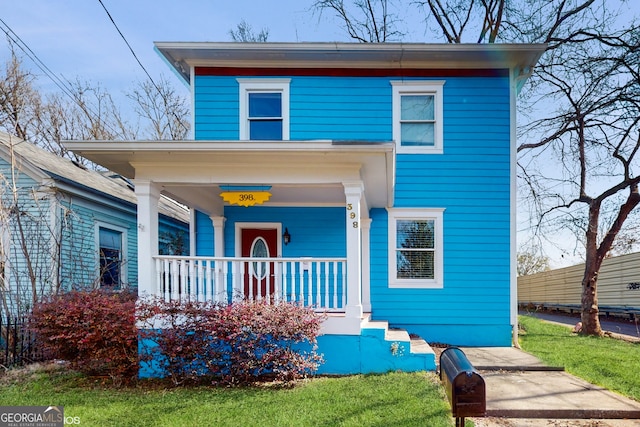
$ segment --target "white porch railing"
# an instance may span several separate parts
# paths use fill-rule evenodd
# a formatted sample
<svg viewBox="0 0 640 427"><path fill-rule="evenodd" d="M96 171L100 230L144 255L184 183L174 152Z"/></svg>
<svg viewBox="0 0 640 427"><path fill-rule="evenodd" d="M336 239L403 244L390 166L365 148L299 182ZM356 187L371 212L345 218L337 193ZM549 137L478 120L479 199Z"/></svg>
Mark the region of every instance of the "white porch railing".
<svg viewBox="0 0 640 427"><path fill-rule="evenodd" d="M234 300L244 299L271 302L287 301L297 303L320 310L335 311L344 311L346 304L346 259L342 258L224 258L156 256L156 294L167 301L188 300L204 302L228 303Z"/></svg>

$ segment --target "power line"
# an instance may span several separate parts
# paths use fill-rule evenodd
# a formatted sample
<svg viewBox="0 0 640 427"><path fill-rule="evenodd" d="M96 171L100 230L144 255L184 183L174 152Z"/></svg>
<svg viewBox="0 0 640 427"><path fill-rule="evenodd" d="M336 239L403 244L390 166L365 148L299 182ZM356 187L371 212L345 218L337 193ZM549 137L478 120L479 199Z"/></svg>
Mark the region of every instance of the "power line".
<svg viewBox="0 0 640 427"><path fill-rule="evenodd" d="M166 112L169 114L173 114L179 124L180 123L186 131L187 128L174 111L169 111L169 109L165 98L160 87L156 83L140 60L130 44L122 32L119 28L114 19L104 4L102 0L98 0L108 17L120 36L123 40L127 46L133 56L152 84L156 89L160 95L164 103ZM171 130L171 121L169 121L168 124L171 134L174 134Z"/></svg>
<svg viewBox="0 0 640 427"><path fill-rule="evenodd" d="M0 29L8 38L15 45L53 82L60 90L76 104L88 115L99 121L110 131L115 135L117 132L112 128L108 122L102 120L99 114L92 110L90 106L82 102L76 94L71 86L70 82L56 75L21 38L5 21L0 18Z"/></svg>

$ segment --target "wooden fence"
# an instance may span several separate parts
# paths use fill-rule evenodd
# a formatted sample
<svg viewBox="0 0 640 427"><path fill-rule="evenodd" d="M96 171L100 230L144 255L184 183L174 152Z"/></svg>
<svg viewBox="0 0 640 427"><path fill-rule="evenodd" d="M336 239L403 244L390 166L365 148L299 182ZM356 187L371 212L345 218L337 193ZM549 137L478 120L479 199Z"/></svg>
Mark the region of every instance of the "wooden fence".
<svg viewBox="0 0 640 427"><path fill-rule="evenodd" d="M623 314L636 315L640 314L640 252L610 258L603 261L598 280L598 298L600 311L606 314ZM581 283L584 271L584 264L573 266L525 276L518 277L518 302L520 306L527 305L543 306L550 308L575 309L579 310L581 303Z"/></svg>

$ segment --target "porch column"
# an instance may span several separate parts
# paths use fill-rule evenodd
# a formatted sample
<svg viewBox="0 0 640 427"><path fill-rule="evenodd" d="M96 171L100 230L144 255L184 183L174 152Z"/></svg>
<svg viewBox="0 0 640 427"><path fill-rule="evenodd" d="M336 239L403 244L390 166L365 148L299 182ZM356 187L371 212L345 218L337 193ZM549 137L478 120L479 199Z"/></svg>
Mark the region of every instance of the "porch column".
<svg viewBox="0 0 640 427"><path fill-rule="evenodd" d="M214 232L214 257L218 258L225 256L224 239L224 225L226 218L222 216L211 216L210 218L213 224Z"/></svg>
<svg viewBox="0 0 640 427"><path fill-rule="evenodd" d="M362 276L361 269L361 222L360 208L364 187L362 181L355 182L343 183L346 197L346 214L347 218L346 225L347 272L347 304L345 308L345 317L361 319L363 314L363 310L361 298L361 280Z"/></svg>
<svg viewBox="0 0 640 427"><path fill-rule="evenodd" d="M372 219L370 218L361 218L362 232L362 276L362 304L364 312L371 312L370 285L370 231Z"/></svg>
<svg viewBox="0 0 640 427"><path fill-rule="evenodd" d="M137 230L138 252L138 296L151 295L155 295L156 291L156 275L155 262L152 257L158 254L158 204L160 196L160 187L156 184L150 181L144 180L134 180L135 190L135 194L137 198Z"/></svg>

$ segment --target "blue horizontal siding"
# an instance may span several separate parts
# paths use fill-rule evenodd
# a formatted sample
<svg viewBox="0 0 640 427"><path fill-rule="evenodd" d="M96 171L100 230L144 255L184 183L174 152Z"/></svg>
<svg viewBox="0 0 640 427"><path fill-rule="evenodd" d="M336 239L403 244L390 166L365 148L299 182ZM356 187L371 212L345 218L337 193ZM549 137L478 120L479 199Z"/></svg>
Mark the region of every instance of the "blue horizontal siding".
<svg viewBox="0 0 640 427"><path fill-rule="evenodd" d="M511 219L510 198L511 184L510 119L508 79L499 78L485 79L447 79L444 88L444 155L399 154L396 158L395 208L444 208L444 287L440 289L401 289L388 287L387 211L372 209L371 242L372 246L371 295L374 318L387 320L394 326L405 326L416 333L433 333L432 325L448 326L447 342L464 342L463 336L471 327L478 331L500 330L499 342L507 342L510 331L510 223ZM434 339L434 335L427 335L427 339Z"/></svg>
<svg viewBox="0 0 640 427"><path fill-rule="evenodd" d="M195 222L194 226L196 239L195 249L196 253L193 255L200 256L214 256L214 233L213 224L209 216L199 211L196 211L195 216Z"/></svg>
<svg viewBox="0 0 640 427"><path fill-rule="evenodd" d="M343 208L337 207L321 207L317 208L295 207L279 207L257 206L249 208L228 205L225 209L225 248L227 256L235 256L235 223L240 222L256 223L265 222L281 223L283 229L287 228L291 236L291 243L282 247L282 257L346 257L345 229L346 219Z"/></svg>

